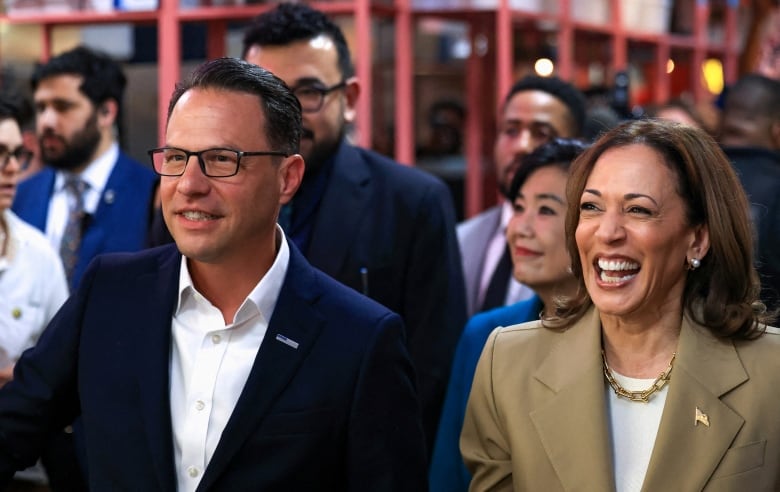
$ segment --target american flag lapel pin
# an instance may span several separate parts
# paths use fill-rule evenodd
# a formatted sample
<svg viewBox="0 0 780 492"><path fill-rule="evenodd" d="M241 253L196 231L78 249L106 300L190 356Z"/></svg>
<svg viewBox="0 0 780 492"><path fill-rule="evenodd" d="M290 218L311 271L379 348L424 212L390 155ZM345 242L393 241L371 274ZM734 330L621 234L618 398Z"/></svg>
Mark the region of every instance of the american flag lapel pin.
<svg viewBox="0 0 780 492"><path fill-rule="evenodd" d="M299 345L296 341L292 340L285 336L281 334L277 334L276 336L276 340L281 342L293 348L293 349L297 349Z"/></svg>
<svg viewBox="0 0 780 492"><path fill-rule="evenodd" d="M708 415L704 413L697 407L696 406L695 413L695 423L694 425L696 426L700 423L707 427L711 426L710 425Z"/></svg>

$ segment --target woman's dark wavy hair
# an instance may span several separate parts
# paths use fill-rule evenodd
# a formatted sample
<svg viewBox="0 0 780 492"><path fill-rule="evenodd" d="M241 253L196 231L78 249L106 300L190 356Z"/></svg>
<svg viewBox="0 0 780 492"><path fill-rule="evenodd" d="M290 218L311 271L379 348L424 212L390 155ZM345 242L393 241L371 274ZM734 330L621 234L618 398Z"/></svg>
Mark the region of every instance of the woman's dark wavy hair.
<svg viewBox="0 0 780 492"><path fill-rule="evenodd" d="M721 338L750 339L760 336L766 325L775 319L774 313L767 313L764 304L759 300L760 284L758 275L754 267L753 242L748 200L736 173L716 142L704 130L671 122L650 119L625 122L600 138L572 164L567 185L566 237L573 272L579 283L578 294L559 303L556 318L547 320L546 325L552 328L565 329L582 317L593 303L584 285L583 271L575 238L580 215L580 200L588 178L599 158L608 150L631 145L644 145L658 152L677 178L677 193L685 203L687 223L692 226L705 225L709 232L710 247L699 268L689 271L683 295L683 309L688 316ZM685 268L686 258L668 260L680 262L680 268Z"/></svg>
<svg viewBox="0 0 780 492"><path fill-rule="evenodd" d="M515 200L522 186L532 174L541 168L552 166L556 166L568 172L571 164L589 145L584 141L577 139L555 138L551 141L541 145L528 154L522 157L520 165L513 179L509 189L509 196L511 200Z"/></svg>

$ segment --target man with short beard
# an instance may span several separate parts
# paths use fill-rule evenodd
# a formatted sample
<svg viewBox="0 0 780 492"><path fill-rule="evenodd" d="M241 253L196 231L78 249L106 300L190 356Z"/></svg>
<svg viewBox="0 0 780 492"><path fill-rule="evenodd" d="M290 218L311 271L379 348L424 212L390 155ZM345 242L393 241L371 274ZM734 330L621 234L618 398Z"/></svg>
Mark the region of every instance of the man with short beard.
<svg viewBox="0 0 780 492"><path fill-rule="evenodd" d="M151 169L131 159L120 150L116 137L121 113L121 103L126 81L119 65L107 56L84 47L77 47L36 67L31 80L36 117L36 128L41 155L47 167L20 184L13 209L21 218L45 232L52 245L63 255L63 242L69 217L77 198L66 186L69 179L77 178L86 183L83 193L83 210L80 235L76 234L75 256L70 263L64 261L71 291L75 290L88 263L96 254L139 250L145 246L153 197L157 179Z"/></svg>
<svg viewBox="0 0 780 492"><path fill-rule="evenodd" d="M455 231L455 209L448 188L442 181L422 171L405 166L371 151L351 145L346 139L346 130L356 117L356 102L361 91L342 30L324 14L303 4L282 3L277 7L255 18L245 33L243 55L246 60L267 69L285 81L300 101L303 112L303 134L300 147L306 166L303 182L289 206L283 208L280 221L286 233L314 266L401 315L407 328L407 342L416 370L426 436L429 449L436 429L455 346L465 322L463 280Z"/></svg>
<svg viewBox="0 0 780 492"><path fill-rule="evenodd" d="M20 218L43 231L63 261L71 292L75 290L89 262L98 254L141 250L145 244L157 178L151 169L131 159L120 151L115 135L121 114L121 103L126 80L119 65L107 56L82 46L59 55L36 67L31 80L36 117L36 128L44 169L19 184L12 209ZM42 457L53 491L86 490L75 457L73 436L69 427L66 432L55 434ZM81 194L82 209L73 208L80 199L65 184L74 178L86 183ZM75 239L73 243L63 238Z"/></svg>
<svg viewBox="0 0 780 492"><path fill-rule="evenodd" d="M556 77L540 77L531 75L525 77L514 84L505 98L499 113L493 159L498 189L501 196L499 204L457 225L457 234L463 262L466 290L468 315L514 303L530 297L534 293L511 276L511 262L506 244L505 230L513 212L511 203L507 196L512 180L523 157L541 145L557 137L572 138L581 136L585 121L585 99L583 94L572 85Z"/></svg>

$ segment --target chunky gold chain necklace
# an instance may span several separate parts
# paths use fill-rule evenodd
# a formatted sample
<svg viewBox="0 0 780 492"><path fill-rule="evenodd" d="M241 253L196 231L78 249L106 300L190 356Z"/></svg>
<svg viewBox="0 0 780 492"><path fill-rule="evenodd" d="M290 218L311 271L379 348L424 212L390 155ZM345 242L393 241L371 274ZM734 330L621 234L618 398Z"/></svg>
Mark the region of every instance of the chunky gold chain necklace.
<svg viewBox="0 0 780 492"><path fill-rule="evenodd" d="M651 396L665 386L669 380L676 354L674 353L666 370L659 375L648 389L641 391L629 391L622 387L615 379L610 368L609 368L604 350L602 349L603 368L605 377L617 396L622 397L634 402L648 403Z"/></svg>

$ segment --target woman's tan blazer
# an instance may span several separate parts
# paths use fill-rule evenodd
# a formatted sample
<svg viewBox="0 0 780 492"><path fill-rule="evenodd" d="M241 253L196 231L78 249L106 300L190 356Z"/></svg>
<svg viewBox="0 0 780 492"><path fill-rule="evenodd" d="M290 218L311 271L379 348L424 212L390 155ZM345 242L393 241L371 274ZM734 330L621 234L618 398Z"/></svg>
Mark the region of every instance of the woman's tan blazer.
<svg viewBox="0 0 780 492"><path fill-rule="evenodd" d="M602 372L600 319L595 307L570 329L561 333L542 328L538 321L497 329L491 334L480 359L466 413L460 444L464 459L473 476L470 491L514 490L519 491L615 491L606 402L608 387ZM780 331L772 327L757 341L721 341L685 317L661 421L642 491L780 491Z"/></svg>

